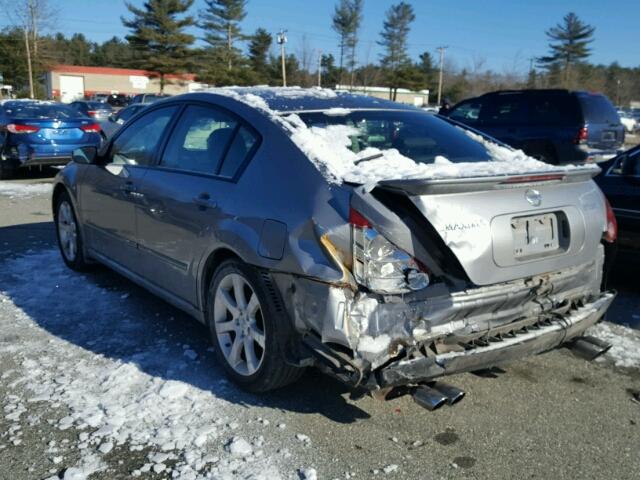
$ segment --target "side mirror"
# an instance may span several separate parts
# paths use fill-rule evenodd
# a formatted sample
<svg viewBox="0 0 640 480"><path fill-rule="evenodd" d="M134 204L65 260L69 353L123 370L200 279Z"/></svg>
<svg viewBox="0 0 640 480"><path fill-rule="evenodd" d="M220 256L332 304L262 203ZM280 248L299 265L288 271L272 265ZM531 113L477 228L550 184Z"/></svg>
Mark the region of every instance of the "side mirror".
<svg viewBox="0 0 640 480"><path fill-rule="evenodd" d="M75 149L72 154L72 161L79 164L93 164L97 156L97 147L87 146L81 148Z"/></svg>
<svg viewBox="0 0 640 480"><path fill-rule="evenodd" d="M111 114L110 116L109 114L108 120L112 122L116 122L116 119L115 114Z"/></svg>

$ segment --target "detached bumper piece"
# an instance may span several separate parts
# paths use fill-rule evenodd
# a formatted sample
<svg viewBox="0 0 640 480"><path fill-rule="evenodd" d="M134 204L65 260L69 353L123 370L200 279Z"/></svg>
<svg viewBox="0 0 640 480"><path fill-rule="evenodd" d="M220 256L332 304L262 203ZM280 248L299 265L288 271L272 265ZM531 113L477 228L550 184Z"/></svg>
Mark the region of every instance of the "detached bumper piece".
<svg viewBox="0 0 640 480"><path fill-rule="evenodd" d="M566 314L550 320L545 324L523 328L508 335L492 338L483 346L476 346L463 351L450 352L436 355L402 360L390 364L376 373L379 387L383 388L426 383L442 376L488 368L547 351L581 335L586 329L599 321L615 298L615 293L605 292L595 300Z"/></svg>

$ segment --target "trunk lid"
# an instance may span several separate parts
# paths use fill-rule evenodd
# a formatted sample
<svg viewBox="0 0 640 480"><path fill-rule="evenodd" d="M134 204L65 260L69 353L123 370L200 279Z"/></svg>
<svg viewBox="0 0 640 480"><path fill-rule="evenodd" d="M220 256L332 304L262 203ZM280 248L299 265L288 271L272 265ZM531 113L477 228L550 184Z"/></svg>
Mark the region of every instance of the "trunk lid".
<svg viewBox="0 0 640 480"><path fill-rule="evenodd" d="M38 130L32 133L21 134L20 138L34 144L60 144L58 145L70 144L89 143L95 138L95 133L86 132L81 128L91 125L96 123L88 119L58 120L23 119L12 122L15 124L36 127Z"/></svg>
<svg viewBox="0 0 640 480"><path fill-rule="evenodd" d="M599 189L591 179L598 169L576 169L563 172L538 175L489 177L445 180L399 180L380 182L379 187L403 192L431 224L444 243L455 255L471 281L478 285L488 285L541 274L588 262L594 259L604 230L606 214L603 197Z"/></svg>

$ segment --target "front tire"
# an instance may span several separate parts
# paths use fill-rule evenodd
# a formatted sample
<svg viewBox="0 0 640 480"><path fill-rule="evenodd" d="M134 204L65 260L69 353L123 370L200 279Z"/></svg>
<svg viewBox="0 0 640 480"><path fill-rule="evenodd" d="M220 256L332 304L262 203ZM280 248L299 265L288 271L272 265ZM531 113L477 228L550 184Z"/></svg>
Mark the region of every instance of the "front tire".
<svg viewBox="0 0 640 480"><path fill-rule="evenodd" d="M81 233L74 208L68 193L65 191L58 197L54 212L54 219L59 249L66 265L70 268L77 271L84 271L89 267L84 256L83 249L83 242Z"/></svg>
<svg viewBox="0 0 640 480"><path fill-rule="evenodd" d="M242 388L252 392L264 392L282 387L297 380L303 374L303 369L286 364L284 348L293 334L287 318L278 313L266 291L264 281L253 268L237 260L227 260L218 267L211 282L208 294L208 321L216 356L229 378Z"/></svg>

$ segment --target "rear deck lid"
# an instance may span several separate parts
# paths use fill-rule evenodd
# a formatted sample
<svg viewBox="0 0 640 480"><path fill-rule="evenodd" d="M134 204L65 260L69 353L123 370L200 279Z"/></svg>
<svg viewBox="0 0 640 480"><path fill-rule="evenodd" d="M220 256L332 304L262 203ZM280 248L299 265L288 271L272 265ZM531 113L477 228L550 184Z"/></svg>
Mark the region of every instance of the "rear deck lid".
<svg viewBox="0 0 640 480"><path fill-rule="evenodd" d="M478 285L488 285L555 271L594 260L603 231L605 215L602 195L590 177L598 170L586 169L557 174L466 179L462 181L390 181L381 183L382 187L405 191L457 258L472 282Z"/></svg>

